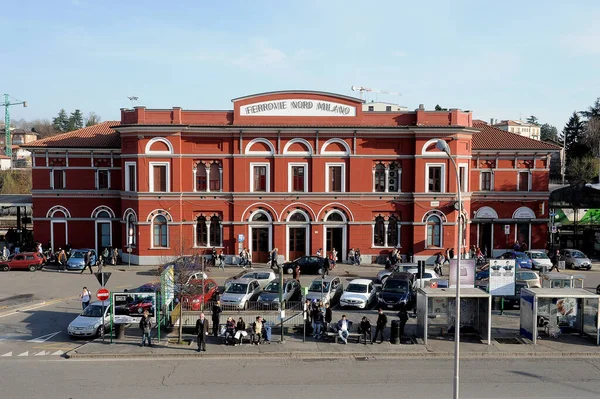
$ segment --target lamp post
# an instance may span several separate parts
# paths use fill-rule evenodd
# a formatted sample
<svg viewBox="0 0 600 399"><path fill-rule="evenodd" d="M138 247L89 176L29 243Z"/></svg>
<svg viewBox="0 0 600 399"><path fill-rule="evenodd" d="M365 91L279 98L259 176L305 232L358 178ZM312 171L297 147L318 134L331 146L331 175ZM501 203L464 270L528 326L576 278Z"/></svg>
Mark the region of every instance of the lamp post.
<svg viewBox="0 0 600 399"><path fill-rule="evenodd" d="M459 370L460 348L460 272L461 249L462 239L462 225L461 221L462 213L462 204L460 178L459 173L459 169L454 159L452 158L449 146L445 141L440 139L436 143L436 148L441 151L445 152L448 157L454 166L457 183L458 211L458 216L457 220L458 224L458 244L457 248L458 254L456 266L456 296L455 300L456 304L455 325L455 342L454 365L453 396L454 399L459 399Z"/></svg>

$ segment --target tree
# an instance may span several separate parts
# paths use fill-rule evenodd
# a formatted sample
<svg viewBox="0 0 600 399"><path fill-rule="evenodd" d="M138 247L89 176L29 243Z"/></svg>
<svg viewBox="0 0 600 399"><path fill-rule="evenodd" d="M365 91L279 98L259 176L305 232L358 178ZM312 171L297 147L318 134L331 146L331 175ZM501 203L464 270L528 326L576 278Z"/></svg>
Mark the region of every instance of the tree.
<svg viewBox="0 0 600 399"><path fill-rule="evenodd" d="M443 108L438 104L437 103L434 110L437 111L447 111L447 108Z"/></svg>
<svg viewBox="0 0 600 399"><path fill-rule="evenodd" d="M537 117L533 115L529 116L526 121L531 124L535 125L539 125L539 121Z"/></svg>
<svg viewBox="0 0 600 399"><path fill-rule="evenodd" d="M80 110L78 109L77 109L73 112L72 112L69 118L68 125L68 131L72 131L77 130L83 128L84 125L83 116Z"/></svg>
<svg viewBox="0 0 600 399"><path fill-rule="evenodd" d="M59 112L57 117L53 118L52 123L53 127L56 131L64 133L69 131L69 118L65 110L62 108Z"/></svg>
<svg viewBox="0 0 600 399"><path fill-rule="evenodd" d="M50 120L46 119L36 119L31 122L31 131L39 134L40 139L56 135L56 134L61 133L54 128L53 124Z"/></svg>
<svg viewBox="0 0 600 399"><path fill-rule="evenodd" d="M541 140L549 140L558 141L558 132L556 127L555 126L544 123L540 128L541 136Z"/></svg>
<svg viewBox="0 0 600 399"><path fill-rule="evenodd" d="M566 145L567 165L573 159L585 157L591 155L590 147L585 142L585 125L581 120L577 112L573 112L573 113L563 130L563 137L566 137Z"/></svg>
<svg viewBox="0 0 600 399"><path fill-rule="evenodd" d="M576 158L572 158L568 163L565 174L570 182L583 181L587 183L591 183L595 178L598 174L600 164L600 160L597 159L591 156L586 156L584 157Z"/></svg>
<svg viewBox="0 0 600 399"><path fill-rule="evenodd" d="M88 127L96 125L101 122L101 119L99 115L92 111L88 115L85 122L85 126Z"/></svg>
<svg viewBox="0 0 600 399"><path fill-rule="evenodd" d="M32 176L30 171L16 170L7 170L3 171L0 171L0 194L30 194L32 187Z"/></svg>
<svg viewBox="0 0 600 399"><path fill-rule="evenodd" d="M592 106L588 107L588 110L579 112L581 115L588 120L590 120L593 118L600 118L600 97L598 97Z"/></svg>

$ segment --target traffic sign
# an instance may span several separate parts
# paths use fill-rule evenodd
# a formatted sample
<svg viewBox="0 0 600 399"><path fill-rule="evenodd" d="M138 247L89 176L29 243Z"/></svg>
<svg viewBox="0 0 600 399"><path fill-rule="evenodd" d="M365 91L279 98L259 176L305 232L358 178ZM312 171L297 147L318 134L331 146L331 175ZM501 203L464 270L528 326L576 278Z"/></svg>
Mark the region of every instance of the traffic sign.
<svg viewBox="0 0 600 399"><path fill-rule="evenodd" d="M110 295L109 290L105 288L99 288L97 292L97 296L98 300L103 301L109 300L108 299Z"/></svg>
<svg viewBox="0 0 600 399"><path fill-rule="evenodd" d="M100 273L95 273L95 275L98 281L103 288L107 283L112 273L110 272L102 272Z"/></svg>
<svg viewBox="0 0 600 399"><path fill-rule="evenodd" d="M238 243L243 243L245 240L245 235L243 234L238 234Z"/></svg>

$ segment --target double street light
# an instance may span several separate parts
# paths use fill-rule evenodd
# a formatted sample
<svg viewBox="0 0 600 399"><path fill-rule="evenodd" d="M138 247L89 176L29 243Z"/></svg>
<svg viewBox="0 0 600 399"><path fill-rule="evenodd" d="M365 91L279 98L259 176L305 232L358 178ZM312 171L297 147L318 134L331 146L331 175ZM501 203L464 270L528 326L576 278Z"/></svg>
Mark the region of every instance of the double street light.
<svg viewBox="0 0 600 399"><path fill-rule="evenodd" d="M455 323L455 342L454 365L453 394L454 399L459 399L459 372L460 346L460 316L461 312L460 305L460 265L461 255L462 233L462 209L461 186L460 182L459 169L454 159L451 155L451 151L446 141L439 139L436 143L436 148L446 154L454 166L457 183L458 215L457 219L458 227L457 249L458 255L456 265L456 296L455 300L456 304Z"/></svg>

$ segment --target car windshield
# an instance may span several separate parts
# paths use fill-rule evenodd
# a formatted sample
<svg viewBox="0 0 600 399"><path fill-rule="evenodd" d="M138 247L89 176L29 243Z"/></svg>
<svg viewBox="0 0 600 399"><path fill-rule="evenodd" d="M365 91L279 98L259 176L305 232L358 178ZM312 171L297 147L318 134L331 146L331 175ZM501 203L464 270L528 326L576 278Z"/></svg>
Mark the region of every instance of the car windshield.
<svg viewBox="0 0 600 399"><path fill-rule="evenodd" d="M573 258L586 258L586 255L580 251L572 251L571 254Z"/></svg>
<svg viewBox="0 0 600 399"><path fill-rule="evenodd" d="M74 258L82 258L84 257L84 253L82 252L74 252L71 257Z"/></svg>
<svg viewBox="0 0 600 399"><path fill-rule="evenodd" d="M280 288L279 282L273 282L269 284L268 284L264 290L264 292L274 293L278 293L279 291L279 286Z"/></svg>
<svg viewBox="0 0 600 399"><path fill-rule="evenodd" d="M522 253L515 253L515 255L516 259L520 260L524 260L528 259L527 255L526 255Z"/></svg>
<svg viewBox="0 0 600 399"><path fill-rule="evenodd" d="M245 294L247 291L247 284L244 284L232 282L227 288L225 292L228 293L241 294Z"/></svg>
<svg viewBox="0 0 600 399"><path fill-rule="evenodd" d="M312 285L309 288L309 292L328 292L329 288L329 282L314 281L310 284Z"/></svg>
<svg viewBox="0 0 600 399"><path fill-rule="evenodd" d="M517 280L533 280L538 278L536 274L532 272L518 272L516 276Z"/></svg>
<svg viewBox="0 0 600 399"><path fill-rule="evenodd" d="M81 316L88 317L102 317L102 306L91 305L89 306L88 306L82 311Z"/></svg>
<svg viewBox="0 0 600 399"><path fill-rule="evenodd" d="M270 273L257 273L257 277L256 278L260 280L266 280L270 279L271 276Z"/></svg>
<svg viewBox="0 0 600 399"><path fill-rule="evenodd" d="M383 287L383 291L388 292L403 294L407 293L409 288L408 286L408 282L407 281L399 280L388 280Z"/></svg>
<svg viewBox="0 0 600 399"><path fill-rule="evenodd" d="M548 256L545 254L544 253L533 252L528 254L531 259L548 259Z"/></svg>
<svg viewBox="0 0 600 399"><path fill-rule="evenodd" d="M349 292L362 293L366 293L367 291L367 285L361 284L352 284L352 283L347 286L346 291Z"/></svg>

